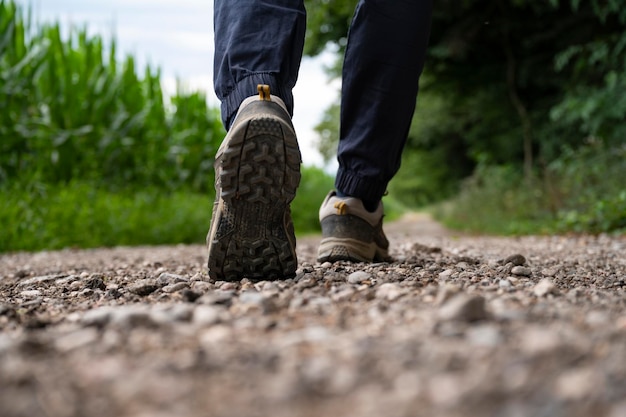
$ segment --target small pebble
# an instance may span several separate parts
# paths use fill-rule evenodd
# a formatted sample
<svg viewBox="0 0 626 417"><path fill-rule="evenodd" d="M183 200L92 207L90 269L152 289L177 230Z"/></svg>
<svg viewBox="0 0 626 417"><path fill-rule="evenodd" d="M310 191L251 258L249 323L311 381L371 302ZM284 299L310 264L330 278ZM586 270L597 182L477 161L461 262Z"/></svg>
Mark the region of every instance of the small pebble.
<svg viewBox="0 0 626 417"><path fill-rule="evenodd" d="M445 303L451 298L460 292L460 287L456 285L448 283L440 286L439 287L435 301L437 305L441 306Z"/></svg>
<svg viewBox="0 0 626 417"><path fill-rule="evenodd" d="M503 264L507 265L505 264L511 263L515 266L521 266L525 264L526 263L526 259L523 255L519 254L513 254L504 259Z"/></svg>
<svg viewBox="0 0 626 417"><path fill-rule="evenodd" d="M352 273L347 277L347 281L352 284L359 284L372 278L371 274L368 273L363 271L357 271Z"/></svg>
<svg viewBox="0 0 626 417"><path fill-rule="evenodd" d="M456 320L470 322L480 320L487 319L488 315L485 306L485 299L481 296L471 296L464 294L458 294L449 300L438 309L438 316L442 321Z"/></svg>
<svg viewBox="0 0 626 417"><path fill-rule="evenodd" d="M500 279L498 283L498 285L500 288L507 289L513 288L513 286L509 280L507 279Z"/></svg>
<svg viewBox="0 0 626 417"><path fill-rule="evenodd" d="M189 288L189 286L187 282L178 282L174 284L167 285L161 288L162 291L166 293L173 293Z"/></svg>
<svg viewBox="0 0 626 417"><path fill-rule="evenodd" d="M182 282L188 282L189 280L188 278L180 275L169 273L163 272L165 273L161 273L157 279L158 283L162 285L174 284Z"/></svg>
<svg viewBox="0 0 626 417"><path fill-rule="evenodd" d="M521 266L514 266L511 270L511 274L519 276L530 276L531 274L531 269L527 267Z"/></svg>
<svg viewBox="0 0 626 417"><path fill-rule="evenodd" d="M543 279L533 287L533 292L536 296L541 297L545 296L549 294L558 294L558 290L554 284L551 280L546 278L547 279Z"/></svg>
<svg viewBox="0 0 626 417"><path fill-rule="evenodd" d="M439 279L443 281L447 280L451 277L454 272L454 270L450 269L446 269L448 270L445 270L438 275Z"/></svg>
<svg viewBox="0 0 626 417"><path fill-rule="evenodd" d="M405 291L397 284L393 283L384 283L377 288L376 293L376 298L385 299L389 301L393 301L404 295Z"/></svg>
<svg viewBox="0 0 626 417"><path fill-rule="evenodd" d="M20 292L20 296L26 298L35 298L40 296L41 295L41 291L39 290L33 289L35 290L25 290Z"/></svg>
<svg viewBox="0 0 626 417"><path fill-rule="evenodd" d="M156 291L159 287L155 279L143 279L137 281L130 285L129 291L140 296L146 296Z"/></svg>

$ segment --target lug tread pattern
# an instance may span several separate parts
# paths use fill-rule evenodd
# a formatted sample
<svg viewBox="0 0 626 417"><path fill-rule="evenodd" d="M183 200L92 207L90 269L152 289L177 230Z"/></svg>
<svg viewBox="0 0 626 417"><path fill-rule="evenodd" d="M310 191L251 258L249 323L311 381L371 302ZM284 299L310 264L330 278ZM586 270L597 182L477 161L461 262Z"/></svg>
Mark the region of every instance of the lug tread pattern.
<svg viewBox="0 0 626 417"><path fill-rule="evenodd" d="M209 243L209 275L212 279L234 281L246 277L252 279L277 279L294 276L297 266L294 231L288 206L293 199L300 181L300 153L293 128L275 116L263 115L250 119L245 126L241 126L230 138L220 157L218 174L223 204L221 212L214 215L214 221L219 221L213 241Z"/></svg>

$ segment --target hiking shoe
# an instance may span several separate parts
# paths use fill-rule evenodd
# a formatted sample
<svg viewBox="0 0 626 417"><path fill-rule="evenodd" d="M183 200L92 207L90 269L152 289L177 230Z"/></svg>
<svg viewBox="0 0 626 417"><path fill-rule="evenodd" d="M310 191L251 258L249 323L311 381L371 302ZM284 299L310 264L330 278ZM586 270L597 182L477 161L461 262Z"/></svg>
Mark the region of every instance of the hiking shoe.
<svg viewBox="0 0 626 417"><path fill-rule="evenodd" d="M389 243L382 229L383 217L383 206L381 201L374 212L367 211L360 199L349 197L339 197L332 190L327 196L320 209L319 214L323 237L318 250L318 262L332 262L342 260L357 262L383 262L392 260L388 254Z"/></svg>
<svg viewBox="0 0 626 417"><path fill-rule="evenodd" d="M207 238L209 275L211 279L234 281L246 277L252 279L278 279L295 275L297 264L294 229L289 206L295 195L300 179L300 169L301 157L294 129L288 112L281 98L270 95L269 86L259 85L259 96L248 97L241 105L232 125L216 155L215 168L215 179L216 198L213 209L211 225Z"/></svg>

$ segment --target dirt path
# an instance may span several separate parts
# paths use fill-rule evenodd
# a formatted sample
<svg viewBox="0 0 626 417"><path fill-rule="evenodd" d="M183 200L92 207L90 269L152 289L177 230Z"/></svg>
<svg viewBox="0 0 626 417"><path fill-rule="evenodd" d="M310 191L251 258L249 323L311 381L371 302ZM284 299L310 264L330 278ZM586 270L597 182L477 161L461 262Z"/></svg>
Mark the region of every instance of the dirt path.
<svg viewBox="0 0 626 417"><path fill-rule="evenodd" d="M278 282L209 282L204 270L204 246L147 247L0 255L0 417L218 416L247 417L348 416L397 417L422 416L589 416L626 417L626 240L622 237L548 237L496 238L453 235L424 216L414 215L386 227L397 261L389 264L314 264L317 237L299 239L300 268L295 279Z"/></svg>

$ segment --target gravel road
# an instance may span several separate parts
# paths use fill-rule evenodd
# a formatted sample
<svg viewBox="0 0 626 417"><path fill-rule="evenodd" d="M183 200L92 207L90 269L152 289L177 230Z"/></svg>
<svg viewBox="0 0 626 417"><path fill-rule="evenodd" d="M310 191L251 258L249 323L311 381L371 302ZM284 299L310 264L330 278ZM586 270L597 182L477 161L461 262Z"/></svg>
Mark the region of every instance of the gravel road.
<svg viewBox="0 0 626 417"><path fill-rule="evenodd" d="M589 416L626 417L626 237L590 236L503 238L453 235L423 216L412 215L387 227L395 262L377 264L315 263L316 237L304 238L297 243L300 265L296 278L278 282L210 282L205 270L204 246L139 247L10 254L0 255L0 417L221 416L238 417L359 416L386 417L433 416L556 417Z"/></svg>

